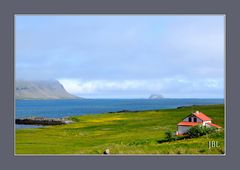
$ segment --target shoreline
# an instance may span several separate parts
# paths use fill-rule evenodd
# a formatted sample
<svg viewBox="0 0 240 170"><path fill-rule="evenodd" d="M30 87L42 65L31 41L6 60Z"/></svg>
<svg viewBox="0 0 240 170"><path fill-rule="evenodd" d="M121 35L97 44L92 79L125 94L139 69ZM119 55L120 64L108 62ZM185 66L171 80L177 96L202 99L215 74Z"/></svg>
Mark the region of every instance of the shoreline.
<svg viewBox="0 0 240 170"><path fill-rule="evenodd" d="M62 118L70 116L92 114L99 114L111 112L121 112L122 110L126 110L134 112L134 111L155 110L165 109L169 109L186 106L197 105L220 104L224 104L224 100L220 99L175 99L166 98L158 100L154 99L92 99L76 100L77 99L70 100L16 100L16 109L15 116L16 118L39 117L58 118Z"/></svg>
<svg viewBox="0 0 240 170"><path fill-rule="evenodd" d="M183 109L192 107L207 106L212 106L221 105L225 106L224 102L223 104L207 104L195 105L183 106L179 106L175 108L160 109L150 110L121 110L113 112L105 112L93 114L94 113L87 113L85 114L68 116L60 118L56 118L38 117L31 117L19 118L15 118L15 125L19 125L40 126L40 127L45 126L64 125L65 124L74 123L73 121L69 120L70 117L91 115L95 115L110 114L114 114L131 113L146 112L153 111L170 110Z"/></svg>
<svg viewBox="0 0 240 170"><path fill-rule="evenodd" d="M65 118L47 118L37 117L33 117L31 118L25 118L15 119L15 124L18 125L38 125L42 126L57 125L67 124L72 123L72 121L64 119Z"/></svg>

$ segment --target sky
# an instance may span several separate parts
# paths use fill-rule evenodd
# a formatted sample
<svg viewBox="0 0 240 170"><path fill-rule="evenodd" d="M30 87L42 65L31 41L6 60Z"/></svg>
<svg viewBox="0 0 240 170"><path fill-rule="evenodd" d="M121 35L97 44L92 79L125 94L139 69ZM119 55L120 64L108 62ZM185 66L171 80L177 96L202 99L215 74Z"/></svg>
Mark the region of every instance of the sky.
<svg viewBox="0 0 240 170"><path fill-rule="evenodd" d="M15 65L16 79L44 80L57 79L65 88L69 92L78 96L89 98L147 98L152 94L160 94L167 98L224 98L225 30L224 19L224 15L17 15L15 19Z"/></svg>

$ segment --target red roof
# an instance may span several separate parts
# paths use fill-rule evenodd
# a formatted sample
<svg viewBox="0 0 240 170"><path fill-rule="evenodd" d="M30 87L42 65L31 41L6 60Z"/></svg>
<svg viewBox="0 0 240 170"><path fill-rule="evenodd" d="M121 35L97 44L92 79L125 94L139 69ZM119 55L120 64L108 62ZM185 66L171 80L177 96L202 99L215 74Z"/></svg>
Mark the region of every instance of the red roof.
<svg viewBox="0 0 240 170"><path fill-rule="evenodd" d="M222 128L220 126L212 123L206 123L209 125L217 128Z"/></svg>
<svg viewBox="0 0 240 170"><path fill-rule="evenodd" d="M213 120L204 114L205 113L199 112L198 111L192 114L194 115L200 119L204 121L208 121Z"/></svg>
<svg viewBox="0 0 240 170"><path fill-rule="evenodd" d="M180 126L196 126L203 123L200 122L181 122L177 124Z"/></svg>

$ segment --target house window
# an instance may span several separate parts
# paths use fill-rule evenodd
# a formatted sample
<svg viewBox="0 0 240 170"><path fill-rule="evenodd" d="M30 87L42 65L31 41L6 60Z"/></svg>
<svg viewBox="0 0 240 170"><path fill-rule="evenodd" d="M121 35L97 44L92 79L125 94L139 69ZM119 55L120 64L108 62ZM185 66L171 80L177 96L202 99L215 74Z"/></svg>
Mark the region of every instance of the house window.
<svg viewBox="0 0 240 170"><path fill-rule="evenodd" d="M190 118L189 116L188 121L191 122L191 117Z"/></svg>
<svg viewBox="0 0 240 170"><path fill-rule="evenodd" d="M194 122L197 122L197 118L195 116L194 118Z"/></svg>

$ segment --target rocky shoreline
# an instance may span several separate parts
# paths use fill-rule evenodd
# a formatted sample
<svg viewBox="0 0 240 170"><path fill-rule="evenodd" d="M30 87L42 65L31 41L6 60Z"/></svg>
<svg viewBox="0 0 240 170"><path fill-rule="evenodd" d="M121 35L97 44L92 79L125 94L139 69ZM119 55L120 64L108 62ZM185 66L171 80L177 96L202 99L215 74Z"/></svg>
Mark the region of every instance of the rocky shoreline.
<svg viewBox="0 0 240 170"><path fill-rule="evenodd" d="M46 125L44 126L51 125L59 125L72 123L72 121L61 118L47 118L37 117L34 117L30 118L21 118L15 119L15 123L19 125Z"/></svg>

